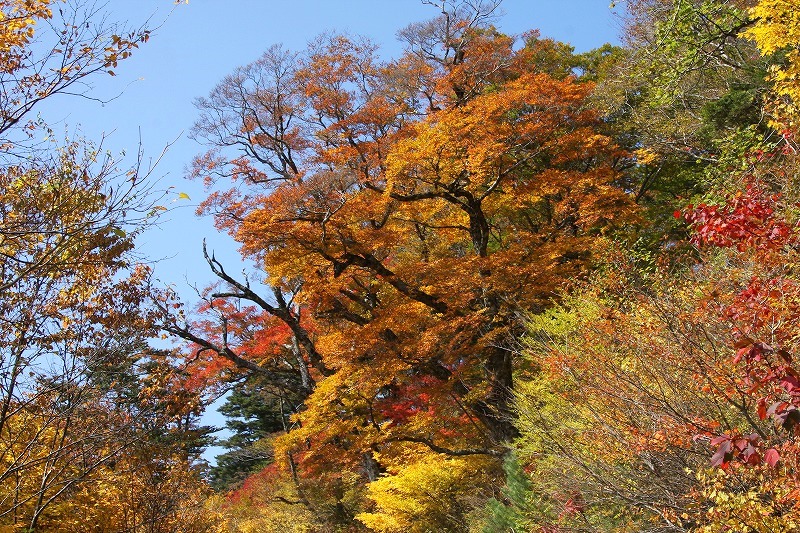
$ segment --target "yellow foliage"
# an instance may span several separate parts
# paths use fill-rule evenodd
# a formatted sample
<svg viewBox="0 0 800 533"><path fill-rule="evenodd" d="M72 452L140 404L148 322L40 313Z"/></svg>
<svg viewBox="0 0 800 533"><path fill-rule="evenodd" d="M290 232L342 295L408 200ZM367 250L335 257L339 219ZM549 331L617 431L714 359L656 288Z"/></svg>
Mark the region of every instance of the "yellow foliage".
<svg viewBox="0 0 800 533"><path fill-rule="evenodd" d="M360 513L356 518L372 530L382 533L404 532L455 531L462 525L452 522L460 514L459 509L468 504L466 500L489 474L493 465L485 456L475 456L456 458L428 453L416 462L405 466L395 474L385 476L369 485L368 495L375 503L376 509L372 512Z"/></svg>
<svg viewBox="0 0 800 533"><path fill-rule="evenodd" d="M782 51L786 53L785 63L771 66L768 78L773 84L774 97L771 103L773 116L773 127L789 127L795 131L800 124L800 11L795 0L762 0L750 10L751 17L757 22L743 34L754 40L764 56Z"/></svg>
<svg viewBox="0 0 800 533"><path fill-rule="evenodd" d="M81 483L69 498L49 510L48 519L42 521L42 530L81 533L87 531L87 524L93 524L93 531L137 531L143 529L155 532L181 531L187 533L203 533L211 530L217 520L217 514L204 506L208 488L200 479L198 474L185 459L175 456L167 456L154 449L147 454L132 454L121 457L119 461L92 472L91 482Z"/></svg>
<svg viewBox="0 0 800 533"><path fill-rule="evenodd" d="M732 531L752 533L768 533L782 531L797 531L800 526L800 514L790 495L793 487L797 491L796 481L785 475L782 467L776 471L765 466L755 468L741 465L736 465L729 470L717 469L703 470L697 473L697 480L701 483L698 498L702 503L697 517L702 525L693 531L700 533L714 533L720 531ZM689 516L681 517L685 520Z"/></svg>
<svg viewBox="0 0 800 533"><path fill-rule="evenodd" d="M1 63L15 63L13 56L7 55L10 50L26 45L34 35L34 28L37 19L46 19L51 17L51 12L49 8L50 0L25 1L19 0L0 0L0 51L4 54L0 64L0 71L5 70L9 65Z"/></svg>
<svg viewBox="0 0 800 533"><path fill-rule="evenodd" d="M103 413L98 405L67 421L45 416L42 406L28 405L6 420L0 435L0 531L17 531L30 525L36 515L36 531L50 531L82 533L88 531L134 531L199 533L209 531L217 516L202 507L209 489L187 459L159 446L124 441L126 431L118 427L121 422L114 412Z"/></svg>

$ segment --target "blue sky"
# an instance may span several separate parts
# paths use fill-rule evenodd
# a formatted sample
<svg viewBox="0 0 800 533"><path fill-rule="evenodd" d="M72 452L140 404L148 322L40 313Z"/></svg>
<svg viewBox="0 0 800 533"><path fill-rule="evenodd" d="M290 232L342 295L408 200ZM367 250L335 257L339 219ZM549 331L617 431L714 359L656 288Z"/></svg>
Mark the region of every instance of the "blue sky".
<svg viewBox="0 0 800 533"><path fill-rule="evenodd" d="M65 97L53 100L40 110L44 119L52 124L66 124L72 132L76 126L90 139L98 140L105 135L104 147L116 153L125 150L131 163L140 139L146 157L156 159L168 143L173 143L155 171L161 189L173 188L167 205L175 208L158 227L141 238L142 253L160 261L154 266L159 279L185 289L187 279L202 285L210 278L201 256L201 240L206 237L219 256L235 262L236 244L216 234L209 220L195 219L194 206L204 197L201 185L184 179L184 168L202 148L187 136L196 115L192 100L205 95L234 68L254 60L273 43L284 43L288 48L299 49L321 32L333 30L368 36L379 45L386 56L398 55L400 48L394 34L409 23L436 16L437 9L418 0L195 0L175 6L171 0L108 0L109 20L128 21L130 25L139 25L149 18L152 25L160 24L151 40L115 69L116 77L105 76L95 79L91 95L106 100L120 95L108 103ZM617 23L606 0L504 0L498 27L511 35L538 27L543 35L571 43L581 52L617 40ZM188 193L192 201L177 200L177 191Z"/></svg>
<svg viewBox="0 0 800 533"><path fill-rule="evenodd" d="M272 44L283 43L287 48L299 49L321 32L332 30L367 36L380 45L383 54L390 58L401 51L394 34L408 24L438 15L437 9L418 0L195 0L175 6L171 0L109 0L106 8L109 20L126 21L132 26L139 26L149 18L151 26L160 25L149 42L115 69L116 75L96 78L90 95L105 100L118 96L106 103L71 97L54 98L38 111L55 129L80 130L87 137L96 141L105 136L104 147L115 153L126 151L128 163L133 163L140 139L146 158L157 158L167 144L172 143L153 174L160 179L156 188L172 191L165 200L171 209L159 226L147 232L140 240L141 252L156 261L155 274L165 284L173 284L190 301L193 294L187 283L203 285L212 279L200 253L203 237L234 273L239 270L235 243L216 233L209 219L196 219L193 208L203 197L202 185L184 180L184 169L201 147L187 136L196 115L192 100L207 95L220 80L238 66L253 61ZM544 36L571 43L579 51L589 50L607 42L617 43L619 27L607 0L504 0L497 25L500 30L511 35L538 28ZM222 425L221 418L211 412L206 423ZM177 192L187 192L192 201L177 200Z"/></svg>

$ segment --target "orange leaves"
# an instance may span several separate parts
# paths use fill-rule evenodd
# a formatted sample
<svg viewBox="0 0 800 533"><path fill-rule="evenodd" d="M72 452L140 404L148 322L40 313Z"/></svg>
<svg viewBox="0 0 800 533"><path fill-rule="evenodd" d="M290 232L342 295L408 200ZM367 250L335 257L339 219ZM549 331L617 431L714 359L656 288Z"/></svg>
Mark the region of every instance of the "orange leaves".
<svg viewBox="0 0 800 533"><path fill-rule="evenodd" d="M238 366L274 376L321 358L328 372L313 373L314 384L303 391L301 405L293 406L292 430L276 439L276 456L301 476L312 474L330 487L340 487L344 476L374 480L383 466L396 468L399 483L415 479L414 467L443 456L479 458L473 462L496 466L505 443L517 434L510 405L517 356L513 338L522 332L524 314L550 305L559 287L587 271L604 230L632 219L634 208L624 192L614 188L613 143L598 132L598 118L584 106L591 86L525 70L530 61L513 50L513 40L489 28L470 28L478 19L454 21L446 41L428 27L411 28L406 35L412 47L400 61L381 62L370 43L335 35L323 37L303 55L272 49L260 61L237 70L198 104L202 115L194 132L213 146L196 161L196 175L236 179L230 191L214 193L203 208L216 214L218 223L241 243L243 255L255 259L276 294L290 294L289 315L302 318L307 343L299 347L297 327L270 307L259 304L290 327L278 329L262 315L241 316L227 307L228 347L243 359ZM226 293L225 299L256 301L250 290L223 278L239 290ZM471 483L457 475L450 483L430 485L439 491ZM267 366L261 356L272 349L283 365ZM220 333L204 333L219 348Z"/></svg>
<svg viewBox="0 0 800 533"><path fill-rule="evenodd" d="M437 112L416 128L414 136L398 143L387 158L387 192L403 197L423 199L427 197L442 198L456 191L468 192L474 198L486 198L496 192L498 197L508 186L516 191L522 201L558 194L573 187L576 180L584 180L597 186L609 183L614 174L607 168L605 175L586 172L576 172L555 180L557 172L544 179L533 179L537 174L560 169L564 172L575 162L607 153L610 147L610 139L592 132L593 115L580 109L589 87L569 81L558 81L541 74L524 74L517 79L473 99L461 106ZM617 196L619 202L624 204L624 195L607 188L604 193ZM604 195L591 191L598 200Z"/></svg>
<svg viewBox="0 0 800 533"><path fill-rule="evenodd" d="M368 87L358 87L355 82L362 80L368 80L376 74L374 55L377 47L364 39L358 42L341 35L332 35L319 38L317 42L312 44L307 65L299 71L298 78L305 89L305 93L312 101L316 110L325 116L334 118L352 114L353 109L349 106L355 102L349 89L360 90Z"/></svg>

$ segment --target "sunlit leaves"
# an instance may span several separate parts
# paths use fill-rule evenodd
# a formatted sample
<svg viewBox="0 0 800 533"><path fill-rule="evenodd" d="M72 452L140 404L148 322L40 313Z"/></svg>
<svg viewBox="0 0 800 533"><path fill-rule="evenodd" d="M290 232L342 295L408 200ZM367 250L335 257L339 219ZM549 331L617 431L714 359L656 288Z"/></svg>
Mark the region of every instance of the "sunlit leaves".
<svg viewBox="0 0 800 533"><path fill-rule="evenodd" d="M744 35L754 40L762 54L766 56L781 54L786 57L770 67L768 79L773 83L773 90L776 96L771 103L773 107L773 121L777 127L788 127L797 132L800 115L800 84L797 80L800 75L800 17L794 3L790 0L761 0L749 12L755 23Z"/></svg>
<svg viewBox="0 0 800 533"><path fill-rule="evenodd" d="M1 0L0 5L0 133L3 137L0 153L0 441L0 530L85 531L87 523L103 530L206 531L213 521L197 512L206 494L194 463L201 432L194 429L191 414L171 407L160 386L171 378L163 373L147 340L155 335L156 311L148 307L151 271L133 252L134 240L164 207L158 206L141 161L124 170L120 161L80 137L60 144L41 118L24 124L23 118L44 99L61 92L85 93L87 76L112 69L150 36L146 28L130 31L106 22L96 6L75 2Z"/></svg>
<svg viewBox="0 0 800 533"><path fill-rule="evenodd" d="M470 490L486 482L483 478L491 475L493 465L484 458L443 458L425 453L418 456L411 455L404 458L404 464L398 472L392 472L369 486L369 495L376 505L375 511L358 514L357 519L374 531L384 533L409 531L420 532L436 529L444 531L467 531L466 525L457 518L469 508Z"/></svg>

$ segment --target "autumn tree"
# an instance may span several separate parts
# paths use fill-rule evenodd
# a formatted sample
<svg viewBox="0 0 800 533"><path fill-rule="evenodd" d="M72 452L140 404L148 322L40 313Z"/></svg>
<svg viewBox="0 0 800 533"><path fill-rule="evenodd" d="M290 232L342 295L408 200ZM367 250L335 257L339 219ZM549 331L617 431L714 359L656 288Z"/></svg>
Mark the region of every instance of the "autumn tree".
<svg viewBox="0 0 800 533"><path fill-rule="evenodd" d="M210 147L194 161L193 174L216 188L200 209L237 240L261 272L237 278L209 253L205 259L222 283L205 293L199 321L178 315L164 327L194 344L186 360L206 387L240 379L271 399L262 404L281 425L258 445L277 462L245 482L229 508L242 528L268 527L269 513L301 520L308 530L357 522L375 531L484 529L667 531L732 529L761 531L795 528L797 376L794 369L796 169L792 124L793 27L785 4L774 2L652 1L629 4L625 48L604 47L584 55L532 32L517 40L491 26L497 2L447 4L440 17L400 31L407 51L397 60L381 60L373 44L361 39L326 34L299 54L273 46L261 59L237 70L201 101L195 136ZM614 233L627 222L637 222L636 232ZM265 486L280 487L279 497L266 497ZM585 277L602 260L604 273ZM637 218L632 203L646 207ZM528 336L523 356L518 339Z"/></svg>
<svg viewBox="0 0 800 533"><path fill-rule="evenodd" d="M739 133L717 137L716 148L702 163L703 191L690 206L685 199L673 216L687 234L687 241L670 234L663 249L611 249L606 271L562 300L562 305L531 318L527 358L516 393L520 436L506 489L475 522L475 529L490 531L499 523L512 528L551 531L586 529L625 531L789 531L797 528L797 372L795 368L796 332L797 147L791 129L778 132L762 123L760 115L739 115ZM718 14L735 7L745 28L759 28L785 18L756 17L741 4L644 2L664 8L682 45L692 42L683 32L680 16L714 8ZM773 114L775 124L790 124L791 102L777 85L764 84L749 97L752 106ZM730 70L731 82L750 78L745 68ZM752 29L743 35L730 33L729 38L745 46ZM711 101L718 97L697 85L694 90ZM637 155L636 165L649 165ZM692 53L686 62L704 56Z"/></svg>
<svg viewBox="0 0 800 533"><path fill-rule="evenodd" d="M154 315L144 307L150 293L150 271L133 253L135 239L160 210L141 158L128 169L120 169L123 163L83 138L59 142L41 119L28 120L38 103L59 94L85 94L93 75L108 73L150 35L146 28L130 30L105 22L103 13L90 3L3 0L0 4L0 218L0 497L0 527L30 530L86 530L74 521L79 516L89 520L100 507L92 489L107 482L108 529L175 530L187 505L200 505L202 484L196 472L187 467L197 456L182 449L190 442L156 390L155 351L148 346L148 339L157 334ZM175 481L175 493L187 495L186 501L163 499L163 506L144 511L145 505L123 492L138 491L145 500L163 495L167 485L158 486L159 477ZM187 468L177 477L173 469Z"/></svg>
<svg viewBox="0 0 800 533"><path fill-rule="evenodd" d="M489 24L497 2L459 3L430 22L415 24L399 33L408 50L399 60L382 61L369 41L337 35L322 36L300 54L273 47L256 62L236 70L197 105L201 113L193 134L211 147L194 161L193 174L213 184L234 183L210 195L201 209L242 244L242 252L263 270L247 279L234 277L209 253L206 260L223 284L207 293L208 318L194 324L178 316L164 328L195 344L191 358L207 366L261 374L272 386L291 391L301 402L291 407L292 422L276 443L276 455L299 480L312 478L331 487L338 519L353 520L346 495L386 471L385 485L411 483L415 475L436 477L425 466L445 460L453 467L452 483L483 485L499 472L499 460L517 431L510 405L516 367L513 337L523 330L523 313L548 307L561 283L588 271L605 234L633 217L628 195L616 187L616 163L624 154L598 130L599 116L585 105L593 85L540 67L547 57L532 37L524 48ZM413 512L404 518L363 518L391 529L414 519ZM466 474L480 462L487 478L477 479ZM431 509L429 527L445 527L436 517L443 509ZM284 339L270 346L261 341L279 334Z"/></svg>
<svg viewBox="0 0 800 533"><path fill-rule="evenodd" d="M622 255L614 268L565 300L564 305L532 319L527 373L517 391L521 435L517 454L528 475L523 495L508 505L495 505L486 521L487 525L512 515L515 527L589 527L627 531L717 531L725 527L742 531L792 530L797 524L796 434L796 372L793 361L796 349L795 240L796 156L777 155L752 167L749 186L717 205L703 204L686 209L698 253L681 266L662 261L654 270L642 270ZM781 189L782 197L766 191L767 187Z"/></svg>

